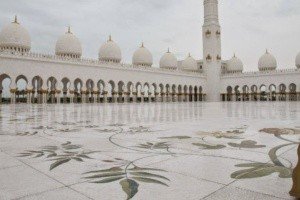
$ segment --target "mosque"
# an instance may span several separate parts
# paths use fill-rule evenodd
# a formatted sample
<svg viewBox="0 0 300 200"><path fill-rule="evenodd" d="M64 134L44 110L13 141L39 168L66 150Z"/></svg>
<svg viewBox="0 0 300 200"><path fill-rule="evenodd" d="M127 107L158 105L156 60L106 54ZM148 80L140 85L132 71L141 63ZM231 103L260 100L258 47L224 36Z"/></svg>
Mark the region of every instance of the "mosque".
<svg viewBox="0 0 300 200"><path fill-rule="evenodd" d="M158 67L153 67L153 56L144 43L133 54L131 64L122 63L122 52L118 45L111 37L100 47L98 59L88 59L82 58L82 49L80 41L75 35L70 28L63 35L58 38L55 49L55 55L50 55L31 52L31 39L29 33L21 24L16 17L13 22L2 28L0 35L0 103L88 103L159 102L183 102L206 101L210 102L227 101L300 101L300 52L296 57L296 66L289 69L278 70L276 58L267 50L258 61L258 71L252 72L243 72L243 62L234 55L231 59L227 60L222 59L221 50L221 37L222 33L218 15L218 0L204 0L204 24L202 29L203 47L203 60L197 60L189 54L184 61L179 61L169 49L162 57ZM4 87L3 80L9 80L9 86L10 98L4 98L3 93Z"/></svg>

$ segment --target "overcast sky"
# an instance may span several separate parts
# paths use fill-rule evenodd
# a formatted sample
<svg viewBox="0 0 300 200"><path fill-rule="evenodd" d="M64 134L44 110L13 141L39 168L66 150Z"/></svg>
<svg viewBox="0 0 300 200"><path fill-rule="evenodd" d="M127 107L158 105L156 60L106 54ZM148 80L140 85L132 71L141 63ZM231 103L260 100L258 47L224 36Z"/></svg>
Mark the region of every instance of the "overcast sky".
<svg viewBox="0 0 300 200"><path fill-rule="evenodd" d="M83 48L83 57L97 58L98 50L100 46L107 38L110 33L121 48L124 62L130 63L133 52L140 46L141 41L145 41L145 45L153 54L156 67L160 58L169 46L179 59L184 59L190 51L196 59L202 59L202 36L201 29L203 22L203 0L71 0L0 0L0 28L11 21L14 15L18 14L19 22L27 28L31 35L32 41L32 51L53 54L57 38L66 31L66 27L70 25L72 30L81 41ZM276 57L280 68L289 68L295 66L295 57L300 50L300 0L219 0L220 21L222 28L222 59L230 59L234 52L241 58L247 71L256 70L259 57L264 53L266 48Z"/></svg>

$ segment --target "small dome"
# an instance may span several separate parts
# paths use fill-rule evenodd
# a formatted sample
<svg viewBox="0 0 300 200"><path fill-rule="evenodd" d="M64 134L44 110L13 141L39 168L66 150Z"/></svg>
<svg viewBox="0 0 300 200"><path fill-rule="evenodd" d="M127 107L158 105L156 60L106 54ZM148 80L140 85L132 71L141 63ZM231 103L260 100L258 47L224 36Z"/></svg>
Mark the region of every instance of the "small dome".
<svg viewBox="0 0 300 200"><path fill-rule="evenodd" d="M61 56L75 58L80 58L82 54L82 49L81 44L78 38L71 32L70 27L69 27L67 32L58 39L55 50L56 50L56 55Z"/></svg>
<svg viewBox="0 0 300 200"><path fill-rule="evenodd" d="M296 64L296 67L300 69L300 51L296 57L296 62L295 60Z"/></svg>
<svg viewBox="0 0 300 200"><path fill-rule="evenodd" d="M229 60L227 66L227 71L230 72L242 72L243 70L243 64L241 60L234 55L232 58L232 59Z"/></svg>
<svg viewBox="0 0 300 200"><path fill-rule="evenodd" d="M197 61L189 54L187 58L182 62L182 68L183 70L192 71L196 71L200 70L198 68Z"/></svg>
<svg viewBox="0 0 300 200"><path fill-rule="evenodd" d="M122 58L121 54L121 50L117 44L112 40L111 36L110 36L108 41L100 47L99 54L99 60L102 61L109 62L113 62L120 63Z"/></svg>
<svg viewBox="0 0 300 200"><path fill-rule="evenodd" d="M12 50L17 51L26 52L30 51L31 47L31 39L29 34L27 30L22 26L18 23L17 16L15 16L15 21L10 24L4 27L0 33L0 48L3 50Z"/></svg>
<svg viewBox="0 0 300 200"><path fill-rule="evenodd" d="M260 58L258 63L258 67L260 71L271 70L275 70L277 67L277 62L274 56L272 55L267 51L266 52L261 58Z"/></svg>
<svg viewBox="0 0 300 200"><path fill-rule="evenodd" d="M160 68L171 69L175 69L173 70L177 69L177 59L174 54L169 51L169 48L168 51L164 54L160 60Z"/></svg>
<svg viewBox="0 0 300 200"><path fill-rule="evenodd" d="M148 67L152 66L153 62L153 58L151 53L145 46L144 48L144 44L142 44L142 46L137 50L135 52L133 56L132 61L133 65L150 66Z"/></svg>

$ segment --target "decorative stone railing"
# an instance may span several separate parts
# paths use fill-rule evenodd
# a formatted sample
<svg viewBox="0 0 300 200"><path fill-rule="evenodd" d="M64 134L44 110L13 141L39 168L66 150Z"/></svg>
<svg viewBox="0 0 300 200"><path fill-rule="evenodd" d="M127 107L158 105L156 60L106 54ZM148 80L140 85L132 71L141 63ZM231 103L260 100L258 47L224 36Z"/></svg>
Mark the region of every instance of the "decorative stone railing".
<svg viewBox="0 0 300 200"><path fill-rule="evenodd" d="M299 73L300 75L300 69L294 68L291 68L287 69L282 69L266 71L256 71L242 72L233 72L221 74L223 78L238 77L244 77L259 76L272 75L289 74Z"/></svg>
<svg viewBox="0 0 300 200"><path fill-rule="evenodd" d="M140 66L129 64L122 63L108 62L100 61L95 59L83 58L71 58L58 56L54 55L37 53L32 52L24 53L12 52L2 51L1 53L0 51L0 56L11 57L13 57L21 59L30 59L54 62L62 62L72 64L93 66L104 67L104 65L109 65L109 68L122 69L134 69L142 71L162 72L164 73L178 75L185 75L196 76L204 78L206 76L202 73L203 71L202 70L196 71L188 71L180 70L164 69L156 67L152 67Z"/></svg>

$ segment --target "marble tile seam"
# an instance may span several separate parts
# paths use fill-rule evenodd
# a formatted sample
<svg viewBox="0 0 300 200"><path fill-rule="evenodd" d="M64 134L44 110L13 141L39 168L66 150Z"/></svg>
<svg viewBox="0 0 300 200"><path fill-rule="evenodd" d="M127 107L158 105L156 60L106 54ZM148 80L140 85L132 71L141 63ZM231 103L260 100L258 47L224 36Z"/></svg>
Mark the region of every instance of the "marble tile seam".
<svg viewBox="0 0 300 200"><path fill-rule="evenodd" d="M24 164L26 166L41 174L54 181L66 187L67 187L67 185L56 179L43 172L42 171L37 169L29 164L28 164L24 162L20 159L14 158L16 159L20 162ZM12 156L11 155L5 152L2 152L8 155L8 156Z"/></svg>
<svg viewBox="0 0 300 200"><path fill-rule="evenodd" d="M290 198L286 198L280 197L273 195L268 194L256 191L255 191L248 189L234 186L233 187L243 190L255 193L264 195L272 197L278 198L278 199L291 200Z"/></svg>
<svg viewBox="0 0 300 200"><path fill-rule="evenodd" d="M200 199L198 200L204 200L210 196L225 188L229 185L224 185L224 186L218 189L211 193Z"/></svg>
<svg viewBox="0 0 300 200"><path fill-rule="evenodd" d="M168 171L169 173L173 173L181 175L187 177L198 180L209 182L224 186L225 186L229 185L227 184L222 183L207 179L197 177L189 175L184 173L173 171Z"/></svg>
<svg viewBox="0 0 300 200"><path fill-rule="evenodd" d="M267 196L278 199L287 200L291 200L291 199L279 197L272 195L259 192L254 191L247 189L238 187L232 186L234 188L246 191L253 193L262 195ZM225 186L219 189L204 197L199 200L205 200L209 198L209 197L213 195L219 191L220 191L230 186L228 185Z"/></svg>
<svg viewBox="0 0 300 200"><path fill-rule="evenodd" d="M0 171L9 169L14 168L20 167L23 165L21 164L17 164L19 165L14 165L1 168L0 167Z"/></svg>
<svg viewBox="0 0 300 200"><path fill-rule="evenodd" d="M45 190L35 193L29 194L19 197L18 197L10 200L20 200L28 197L32 197L38 195L48 192L54 191L58 189L66 188L66 186L59 186L61 187L56 187L51 189Z"/></svg>

